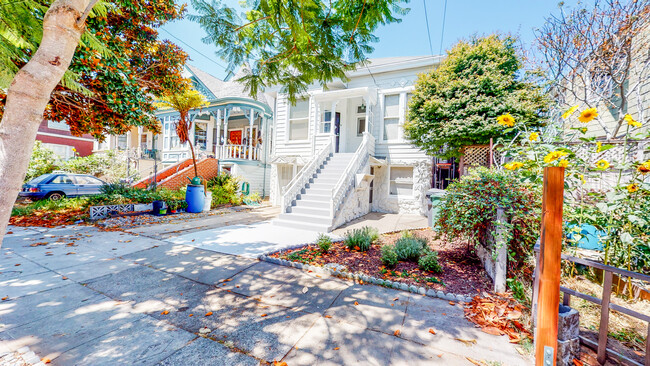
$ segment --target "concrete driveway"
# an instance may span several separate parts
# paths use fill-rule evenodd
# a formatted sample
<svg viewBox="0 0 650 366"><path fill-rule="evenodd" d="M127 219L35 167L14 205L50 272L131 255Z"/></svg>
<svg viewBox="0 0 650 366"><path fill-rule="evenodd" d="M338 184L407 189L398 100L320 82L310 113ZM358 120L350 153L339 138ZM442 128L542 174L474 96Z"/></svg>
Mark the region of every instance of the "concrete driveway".
<svg viewBox="0 0 650 366"><path fill-rule="evenodd" d="M163 240L132 233L100 231L92 226L44 230L9 229L14 233L5 237L0 257L0 297L8 297L0 305L0 355L27 346L39 356L51 359L53 365L257 365L279 359L290 365L473 365L468 359L490 361L502 365L530 365L505 338L485 334L464 319L462 308L444 301L375 286L366 286L262 262L252 258L221 253L196 247L191 242L173 243L174 237Z"/></svg>

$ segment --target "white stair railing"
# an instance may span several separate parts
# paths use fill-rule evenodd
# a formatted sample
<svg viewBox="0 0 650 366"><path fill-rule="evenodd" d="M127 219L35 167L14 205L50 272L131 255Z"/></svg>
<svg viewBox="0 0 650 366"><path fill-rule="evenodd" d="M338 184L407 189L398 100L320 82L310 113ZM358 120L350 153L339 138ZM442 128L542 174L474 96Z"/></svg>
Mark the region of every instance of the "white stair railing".
<svg viewBox="0 0 650 366"><path fill-rule="evenodd" d="M301 192L305 186L314 175L318 169L332 152L333 145L330 142L311 159L293 178L282 190L281 212L286 213L288 208L291 207L292 203Z"/></svg>
<svg viewBox="0 0 650 366"><path fill-rule="evenodd" d="M369 132L364 132L362 142L355 152L353 157L334 187L331 192L332 199L330 203L330 216L334 221L341 205L349 189L351 188L355 181L355 175L358 171L368 160L370 151L374 151L374 138Z"/></svg>

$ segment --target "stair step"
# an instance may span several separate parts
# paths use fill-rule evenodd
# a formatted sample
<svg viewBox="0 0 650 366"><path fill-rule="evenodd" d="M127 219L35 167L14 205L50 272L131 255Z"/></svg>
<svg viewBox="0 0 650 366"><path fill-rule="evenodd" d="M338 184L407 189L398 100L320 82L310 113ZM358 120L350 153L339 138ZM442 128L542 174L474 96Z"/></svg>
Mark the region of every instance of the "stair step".
<svg viewBox="0 0 650 366"><path fill-rule="evenodd" d="M297 222L289 220L277 219L272 221L273 224L277 226L284 227L292 228L325 233L329 232L330 226L328 225L314 224L303 222Z"/></svg>
<svg viewBox="0 0 650 366"><path fill-rule="evenodd" d="M332 220L328 216L312 215L303 214L295 213L284 213L280 215L279 214L278 218L284 220L298 222L304 222L313 224L324 225L330 225Z"/></svg>
<svg viewBox="0 0 650 366"><path fill-rule="evenodd" d="M330 195L331 197L331 188L312 187L308 187L305 194L327 195Z"/></svg>
<svg viewBox="0 0 650 366"><path fill-rule="evenodd" d="M307 200L325 202L329 202L331 199L331 194L322 195L320 194L315 194L307 192L308 193L302 194L300 195L299 200Z"/></svg>
<svg viewBox="0 0 650 366"><path fill-rule="evenodd" d="M291 213L301 215L312 215L324 217L329 217L330 213L329 205L325 206L319 207L296 206L291 207Z"/></svg>
<svg viewBox="0 0 650 366"><path fill-rule="evenodd" d="M329 209L330 205L330 201L318 201L306 199L296 200L296 206L292 206L295 207L302 207Z"/></svg>

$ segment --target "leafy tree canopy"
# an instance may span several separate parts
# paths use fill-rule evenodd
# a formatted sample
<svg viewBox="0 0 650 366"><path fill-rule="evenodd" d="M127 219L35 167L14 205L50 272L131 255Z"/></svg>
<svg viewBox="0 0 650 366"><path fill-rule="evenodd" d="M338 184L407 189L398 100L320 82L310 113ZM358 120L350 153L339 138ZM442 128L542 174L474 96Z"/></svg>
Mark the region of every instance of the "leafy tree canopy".
<svg viewBox="0 0 650 366"><path fill-rule="evenodd" d="M540 86L521 77L523 63L515 45L516 40L509 36L490 35L482 38L474 38L468 41L461 41L448 51L447 56L438 67L430 72L419 76L409 106L408 121L404 127L406 138L429 154L445 157L457 156L463 146L489 143L490 138L507 137L516 133L513 129L505 129L497 123L497 117L508 113L515 118L516 123L533 127L541 125L541 117L547 107L547 100Z"/></svg>
<svg viewBox="0 0 650 366"><path fill-rule="evenodd" d="M54 90L43 118L68 122L74 135L89 133L100 139L109 134L123 134L132 126L145 126L155 131L159 128L153 113L156 108L153 100L169 92L180 92L190 84L180 75L188 55L171 42L158 40L156 28L168 22L181 17L185 9L171 0L113 0L96 4L86 23L86 29L69 68L61 82ZM49 0L27 0L23 1L11 1L0 6L0 118L4 108L5 94L8 84L19 69L28 62L39 45L43 30L43 17L50 4Z"/></svg>
<svg viewBox="0 0 650 366"><path fill-rule="evenodd" d="M408 9L399 6L409 0L292 0L280 1L262 0L242 2L245 12L242 16L218 0L191 0L199 15L189 15L190 19L198 22L209 35L202 40L208 44L216 44L220 49L219 56L228 61L231 69L246 63L247 74L240 79L254 96L267 85L281 85L283 93L288 93L291 100L304 91L310 83L319 82L323 85L335 79L346 79L345 72L358 66L373 49L370 44L378 40L373 34L378 26L401 21L396 16L407 14Z"/></svg>

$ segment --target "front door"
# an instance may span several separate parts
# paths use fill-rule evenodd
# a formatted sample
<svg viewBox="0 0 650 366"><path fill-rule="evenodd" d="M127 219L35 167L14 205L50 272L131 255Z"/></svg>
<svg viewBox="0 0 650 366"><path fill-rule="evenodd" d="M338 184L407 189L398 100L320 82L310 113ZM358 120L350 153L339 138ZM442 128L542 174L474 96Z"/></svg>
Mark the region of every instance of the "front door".
<svg viewBox="0 0 650 366"><path fill-rule="evenodd" d="M236 130L232 131L229 131L229 139L228 144L240 145L242 140L242 131L240 130Z"/></svg>
<svg viewBox="0 0 650 366"><path fill-rule="evenodd" d="M335 144L335 152L337 153L339 152L340 138L340 114L341 113L337 112L335 114L334 133L336 137Z"/></svg>

